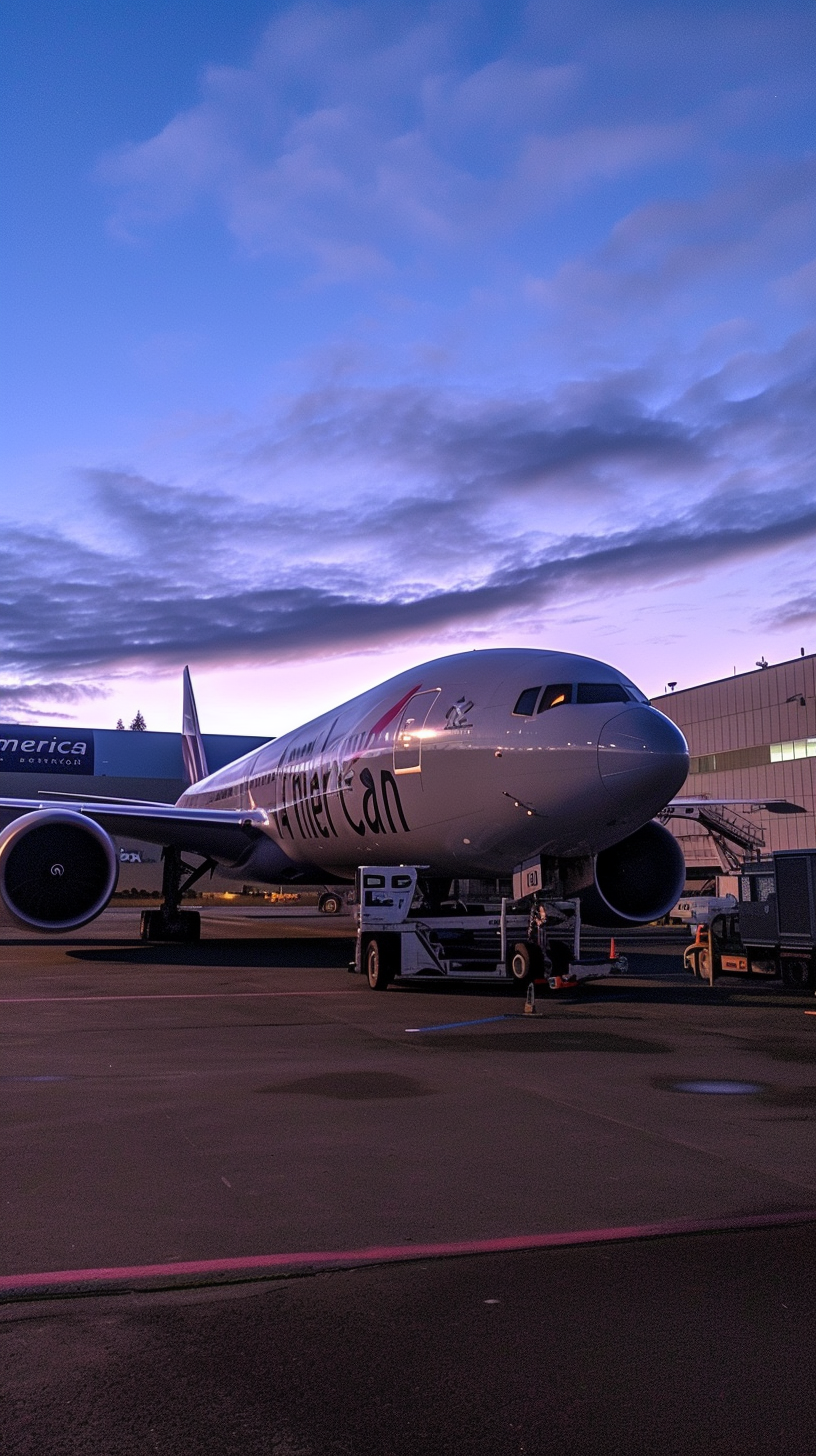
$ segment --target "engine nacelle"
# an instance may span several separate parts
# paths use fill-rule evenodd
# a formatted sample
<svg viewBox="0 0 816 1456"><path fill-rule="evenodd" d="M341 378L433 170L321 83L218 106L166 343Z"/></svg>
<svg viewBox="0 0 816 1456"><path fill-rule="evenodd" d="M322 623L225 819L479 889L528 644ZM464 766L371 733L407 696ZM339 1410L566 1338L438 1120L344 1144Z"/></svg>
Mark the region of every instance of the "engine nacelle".
<svg viewBox="0 0 816 1456"><path fill-rule="evenodd" d="M118 876L118 858L111 838L99 825L78 812L60 808L46 808L25 814L14 820L0 833L0 897L13 918L25 928L51 932L62 932L80 927L99 915L108 903L115 889Z"/></svg>
<svg viewBox="0 0 816 1456"><path fill-rule="evenodd" d="M671 832L657 821L651 821L621 842L601 852L595 860L594 885L581 893L582 917L591 924L612 927L646 923L664 916L677 902L683 891L686 870L682 849Z"/></svg>

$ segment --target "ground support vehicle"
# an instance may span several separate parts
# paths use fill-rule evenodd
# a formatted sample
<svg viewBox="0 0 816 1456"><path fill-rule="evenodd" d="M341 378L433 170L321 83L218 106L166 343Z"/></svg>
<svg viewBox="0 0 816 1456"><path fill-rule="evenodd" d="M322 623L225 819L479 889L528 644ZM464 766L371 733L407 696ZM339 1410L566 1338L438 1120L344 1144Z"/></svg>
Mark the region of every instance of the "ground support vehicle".
<svg viewBox="0 0 816 1456"><path fill-rule="evenodd" d="M751 968L744 944L740 934L738 914L733 912L715 914L708 923L699 923L696 928L695 940L684 952L684 967L701 979L713 982L714 977L722 972L740 973L747 974Z"/></svg>
<svg viewBox="0 0 816 1456"><path fill-rule="evenodd" d="M740 900L736 912L714 916L709 926L698 926L696 942L684 953L684 965L702 978L712 980L720 971L780 975L786 987L812 989L816 986L816 850L778 851L766 859L744 865L740 878Z"/></svg>
<svg viewBox="0 0 816 1456"><path fill-rule="evenodd" d="M668 918L670 924L687 925L695 932L697 925L710 923L714 916L736 908L737 898L731 894L723 896L684 896L671 911Z"/></svg>
<svg viewBox="0 0 816 1456"><path fill-rule="evenodd" d="M358 873L359 915L355 957L348 970L365 974L372 989L383 989L393 980L456 979L511 983L523 991L532 983L557 990L625 967L605 959L582 960L580 953L580 906L578 900L547 900L538 894L517 902L505 898L497 905L451 900L432 907L423 893L420 878L421 866L362 866Z"/></svg>

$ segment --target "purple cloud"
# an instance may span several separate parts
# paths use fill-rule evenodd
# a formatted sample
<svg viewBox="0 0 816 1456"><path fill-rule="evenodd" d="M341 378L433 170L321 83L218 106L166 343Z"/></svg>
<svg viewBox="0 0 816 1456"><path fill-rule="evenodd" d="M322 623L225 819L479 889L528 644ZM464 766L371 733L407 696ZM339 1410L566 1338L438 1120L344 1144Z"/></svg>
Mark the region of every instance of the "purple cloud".
<svg viewBox="0 0 816 1456"><path fill-rule="evenodd" d="M5 586L4 643L7 670L22 681L96 674L123 663L307 656L447 631L458 626L544 616L569 602L637 591L810 543L816 535L816 494L812 479L813 339L800 338L752 365L756 387L736 398L717 374L658 411L638 398L631 378L597 381L524 401L475 401L446 392L339 389L305 395L256 428L222 441L222 461L230 461L221 483L183 487L112 469L85 472L84 540L53 529L8 526L0 544L0 568ZM353 485L337 490L341 472Z"/></svg>

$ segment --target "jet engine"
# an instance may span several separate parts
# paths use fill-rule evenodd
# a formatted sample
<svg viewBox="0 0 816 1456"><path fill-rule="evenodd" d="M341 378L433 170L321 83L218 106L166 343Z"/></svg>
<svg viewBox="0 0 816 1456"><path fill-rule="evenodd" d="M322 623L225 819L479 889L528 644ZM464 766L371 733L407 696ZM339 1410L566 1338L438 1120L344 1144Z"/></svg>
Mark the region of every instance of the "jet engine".
<svg viewBox="0 0 816 1456"><path fill-rule="evenodd" d="M60 932L80 927L101 913L113 894L118 879L118 860L112 840L100 826L78 812L59 808L43 808L15 818L0 834L0 897L13 918L24 927L51 932Z"/></svg>
<svg viewBox="0 0 816 1456"><path fill-rule="evenodd" d="M645 923L660 918L674 906L682 893L685 879L685 862L681 847L672 834L657 821L651 821L619 843L599 853L595 860L594 884L580 893L582 917L591 924L611 927Z"/></svg>

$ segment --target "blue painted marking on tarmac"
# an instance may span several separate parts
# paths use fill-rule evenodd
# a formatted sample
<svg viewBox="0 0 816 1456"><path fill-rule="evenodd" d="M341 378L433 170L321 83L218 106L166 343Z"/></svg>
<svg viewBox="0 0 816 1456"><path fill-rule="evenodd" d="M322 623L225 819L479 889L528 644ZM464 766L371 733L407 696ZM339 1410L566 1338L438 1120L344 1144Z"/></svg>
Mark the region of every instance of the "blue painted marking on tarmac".
<svg viewBox="0 0 816 1456"><path fill-rule="evenodd" d="M503 1015L458 1022L441 1024L423 1027L405 1029L408 1033L426 1032L460 1028L465 1026L492 1023L508 1019L514 1019L519 1013L509 1013Z"/></svg>
<svg viewBox="0 0 816 1456"><path fill-rule="evenodd" d="M725 1081L709 1081L687 1081L674 1083L674 1089L685 1093L699 1093L713 1095L749 1095L758 1093L763 1090L763 1085L749 1082Z"/></svg>
<svg viewBox="0 0 816 1456"><path fill-rule="evenodd" d="M56 1075L39 1075L35 1076L15 1075L0 1075L0 1081L5 1082L59 1082L67 1079L65 1077Z"/></svg>

